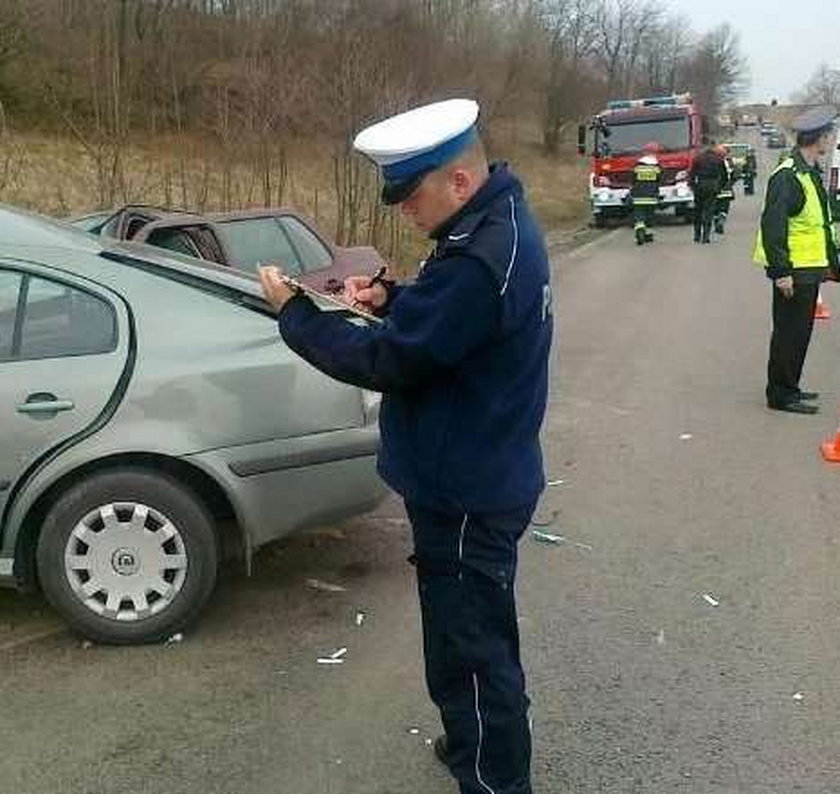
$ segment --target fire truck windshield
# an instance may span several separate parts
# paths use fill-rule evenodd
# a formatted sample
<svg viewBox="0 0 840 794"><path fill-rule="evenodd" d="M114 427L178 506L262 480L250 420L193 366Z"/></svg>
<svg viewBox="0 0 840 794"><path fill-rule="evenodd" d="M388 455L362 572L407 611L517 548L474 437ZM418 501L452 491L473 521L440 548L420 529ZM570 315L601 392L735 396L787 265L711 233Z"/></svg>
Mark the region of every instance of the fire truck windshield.
<svg viewBox="0 0 840 794"><path fill-rule="evenodd" d="M687 116L673 119L649 120L618 124L607 124L610 133L608 137L599 136L600 149L605 155L640 152L646 144L653 142L660 144L667 151L683 150L690 147L689 123Z"/></svg>

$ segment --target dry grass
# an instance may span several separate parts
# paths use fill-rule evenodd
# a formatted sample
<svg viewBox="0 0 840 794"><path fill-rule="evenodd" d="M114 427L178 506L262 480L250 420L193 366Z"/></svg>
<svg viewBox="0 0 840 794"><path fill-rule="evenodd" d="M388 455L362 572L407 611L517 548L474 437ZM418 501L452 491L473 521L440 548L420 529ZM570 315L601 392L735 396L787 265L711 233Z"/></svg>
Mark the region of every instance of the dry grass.
<svg viewBox="0 0 840 794"><path fill-rule="evenodd" d="M271 168L259 167L246 153L193 138L159 137L118 148L84 146L74 140L37 135L4 133L0 139L0 201L60 217L127 203L148 203L199 211L287 203L312 216L321 227L332 235L337 223L337 197L334 182L334 148L311 141L299 141L276 149ZM524 182L531 203L545 230L578 225L586 218L586 162L568 152L559 157L548 157L539 149L533 130L501 130L490 145L491 155L508 161ZM391 238L389 255L405 265L398 270L409 272L426 251L429 242L407 227ZM372 179L367 191L376 190ZM359 236L365 237L364 225Z"/></svg>

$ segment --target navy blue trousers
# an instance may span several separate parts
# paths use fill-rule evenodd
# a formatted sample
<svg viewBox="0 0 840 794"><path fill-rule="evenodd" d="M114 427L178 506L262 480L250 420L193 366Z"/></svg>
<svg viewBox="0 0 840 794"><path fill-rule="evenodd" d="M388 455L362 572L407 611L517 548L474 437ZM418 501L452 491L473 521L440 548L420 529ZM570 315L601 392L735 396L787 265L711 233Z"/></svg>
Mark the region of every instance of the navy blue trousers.
<svg viewBox="0 0 840 794"><path fill-rule="evenodd" d="M427 687L440 712L447 739L451 771L459 782L461 794L530 794L531 737L528 718L529 705L521 662L514 588L517 565L517 543L530 522L533 506L505 513L457 515L435 511L409 503L407 509L413 530L419 594L422 617Z"/></svg>

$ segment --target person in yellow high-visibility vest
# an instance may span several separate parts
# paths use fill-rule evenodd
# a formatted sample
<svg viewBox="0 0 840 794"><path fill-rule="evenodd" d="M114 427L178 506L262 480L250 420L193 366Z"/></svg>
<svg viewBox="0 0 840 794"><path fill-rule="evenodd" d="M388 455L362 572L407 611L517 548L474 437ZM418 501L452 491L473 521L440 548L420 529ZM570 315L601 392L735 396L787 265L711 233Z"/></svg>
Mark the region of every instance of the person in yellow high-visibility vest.
<svg viewBox="0 0 840 794"><path fill-rule="evenodd" d="M792 126L797 135L797 145L777 168L768 182L765 202L754 258L765 270L772 283L772 309L773 323L768 362L766 397L768 408L800 414L815 414L819 409L813 402L820 395L800 389L800 379L811 335L819 286L831 270L836 270L838 253L836 235L826 192L817 161L828 153L834 128L834 112L816 109L795 118Z"/></svg>

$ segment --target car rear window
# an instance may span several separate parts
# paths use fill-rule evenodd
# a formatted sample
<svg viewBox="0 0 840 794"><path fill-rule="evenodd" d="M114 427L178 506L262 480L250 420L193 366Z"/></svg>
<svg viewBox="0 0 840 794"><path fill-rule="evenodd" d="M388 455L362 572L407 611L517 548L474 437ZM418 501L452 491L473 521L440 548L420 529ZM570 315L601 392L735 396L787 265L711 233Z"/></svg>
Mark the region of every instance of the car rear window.
<svg viewBox="0 0 840 794"><path fill-rule="evenodd" d="M302 262L304 271L311 272L329 268L334 262L330 251L314 233L296 218L289 216L282 216L279 220L291 239Z"/></svg>
<svg viewBox="0 0 840 794"><path fill-rule="evenodd" d="M112 308L104 301L88 292L46 279L29 277L19 351L16 357L22 359L34 359L107 353L115 348L117 339L116 318Z"/></svg>
<svg viewBox="0 0 840 794"><path fill-rule="evenodd" d="M303 269L299 258L289 239L274 217L270 217L231 220L219 222L218 226L233 265L244 270L255 271L259 265L277 265L288 275L299 275Z"/></svg>

